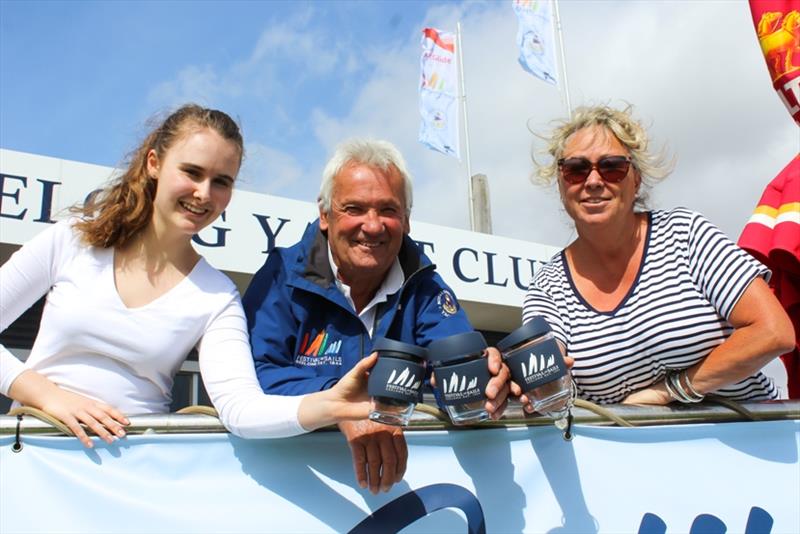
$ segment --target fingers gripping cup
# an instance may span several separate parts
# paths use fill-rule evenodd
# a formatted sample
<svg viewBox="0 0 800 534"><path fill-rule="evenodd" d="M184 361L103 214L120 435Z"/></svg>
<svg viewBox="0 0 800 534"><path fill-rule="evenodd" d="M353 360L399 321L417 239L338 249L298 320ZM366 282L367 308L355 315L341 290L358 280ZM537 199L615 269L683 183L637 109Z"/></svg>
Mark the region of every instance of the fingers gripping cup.
<svg viewBox="0 0 800 534"><path fill-rule="evenodd" d="M551 327L543 317L534 317L531 321L518 328L500 341L497 346L510 370L513 379L523 390L525 394L531 401L535 411L549 416L558 421L564 419L568 414L574 399L574 394L571 377L568 371L559 345L553 336Z"/></svg>
<svg viewBox="0 0 800 534"><path fill-rule="evenodd" d="M371 398L371 411L368 417L373 421L396 426L404 426L408 424L416 403L421 401L425 367L424 363L428 352L421 347L385 338L377 338L372 349L378 353L378 360L370 372L368 383L368 393Z"/></svg>
<svg viewBox="0 0 800 534"><path fill-rule="evenodd" d="M482 335L478 332L468 332L433 341L428 347L429 358L434 368L437 388L440 392L447 412L454 424L467 424L476 423L488 419L489 415L485 408L485 390L490 378L487 360L484 353L487 345Z"/></svg>

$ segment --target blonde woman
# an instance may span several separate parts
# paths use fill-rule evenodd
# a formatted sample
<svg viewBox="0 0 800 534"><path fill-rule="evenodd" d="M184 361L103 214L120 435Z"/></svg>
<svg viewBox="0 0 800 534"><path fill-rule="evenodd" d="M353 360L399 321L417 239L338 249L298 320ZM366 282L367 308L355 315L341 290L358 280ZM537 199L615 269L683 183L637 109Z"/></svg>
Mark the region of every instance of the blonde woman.
<svg viewBox="0 0 800 534"><path fill-rule="evenodd" d="M793 347L794 337L791 323L766 284L769 271L730 240L702 215L687 209L649 210L643 206L648 183L666 176L670 166L648 150L648 135L627 109L619 110L604 106L579 108L548 137L551 164L539 167L539 175L547 181L555 180L566 212L574 222L578 238L535 274L523 305L524 322L537 315L545 317L575 363L571 371L581 397L600 403L632 403L661 405L676 402L698 402L711 392L738 400L764 400L777 398L776 384L760 370L770 361Z"/></svg>

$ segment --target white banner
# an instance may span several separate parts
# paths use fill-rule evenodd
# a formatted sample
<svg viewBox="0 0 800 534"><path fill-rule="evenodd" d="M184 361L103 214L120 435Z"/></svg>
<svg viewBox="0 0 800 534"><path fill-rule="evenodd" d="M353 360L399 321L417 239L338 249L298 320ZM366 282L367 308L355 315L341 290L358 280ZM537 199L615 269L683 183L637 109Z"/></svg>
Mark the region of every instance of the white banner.
<svg viewBox="0 0 800 534"><path fill-rule="evenodd" d="M0 437L0 533L51 532L111 533L256 532L397 532L490 532L638 533L775 534L800 532L800 465L798 461L799 421L785 421L622 428L575 426L575 438L568 443L554 427L526 427L454 431L408 431L409 459L405 479L388 492L374 496L356 485L348 446L339 432L324 432L283 440L243 440L224 434L131 436L110 446L99 442L94 450L86 450L72 437L22 437L22 452L12 453L13 436Z"/></svg>
<svg viewBox="0 0 800 534"><path fill-rule="evenodd" d="M420 87L420 113L422 118L419 137L420 142L432 149L460 159L458 96L458 81L455 48L455 35L451 33L432 28L425 28L422 33L422 45Z"/></svg>
<svg viewBox="0 0 800 534"><path fill-rule="evenodd" d="M551 0L513 0L513 8L518 18L519 24L517 35L517 43L520 53L518 60L523 69L544 81L554 85L558 83L557 66L555 48L555 38L553 28L553 6Z"/></svg>

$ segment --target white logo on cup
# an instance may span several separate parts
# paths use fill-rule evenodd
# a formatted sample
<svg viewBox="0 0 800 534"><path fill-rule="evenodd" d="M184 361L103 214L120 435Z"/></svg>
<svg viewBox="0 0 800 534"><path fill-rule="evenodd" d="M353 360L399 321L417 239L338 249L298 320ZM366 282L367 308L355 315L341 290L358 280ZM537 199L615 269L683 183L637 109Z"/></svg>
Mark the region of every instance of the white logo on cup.
<svg viewBox="0 0 800 534"><path fill-rule="evenodd" d="M443 379L443 389L445 393L462 392L476 387L478 379L477 377L472 378L468 383L466 382L467 376L462 376L460 380L461 384L459 388L459 377L457 373L453 372L449 381L447 379Z"/></svg>
<svg viewBox="0 0 800 534"><path fill-rule="evenodd" d="M414 382L415 376L410 372L407 366L398 376L395 368L393 369L387 382L387 390L391 390L398 387L408 389L415 391L419 390L421 385L421 380Z"/></svg>
<svg viewBox="0 0 800 534"><path fill-rule="evenodd" d="M522 373L527 383L531 382L552 374L558 370L558 367L555 362L555 355L552 354L546 357L543 353L538 356L531 352L527 368L525 362L520 362Z"/></svg>

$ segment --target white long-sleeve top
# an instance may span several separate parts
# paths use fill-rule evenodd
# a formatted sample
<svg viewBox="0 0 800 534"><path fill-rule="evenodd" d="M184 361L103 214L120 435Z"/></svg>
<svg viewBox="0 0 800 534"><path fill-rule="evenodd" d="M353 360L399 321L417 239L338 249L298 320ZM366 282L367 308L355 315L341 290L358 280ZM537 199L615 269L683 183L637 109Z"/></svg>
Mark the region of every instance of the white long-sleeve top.
<svg viewBox="0 0 800 534"><path fill-rule="evenodd" d="M40 233L14 254L0 269L0 331L4 330L43 295L47 295L39 331L28 359L23 363L0 344L0 393L7 395L12 382L26 369L33 369L63 388L112 405L127 415L168 412L174 376L192 348L197 346L201 373L207 390L225 428L242 437L285 437L306 432L296 419L302 396L276 396L264 394L256 378L243 311L237 289L231 281L201 258L190 274L171 290L143 307L129 308L122 302L115 285L112 248L104 249L82 245L70 221L62 221Z"/></svg>

